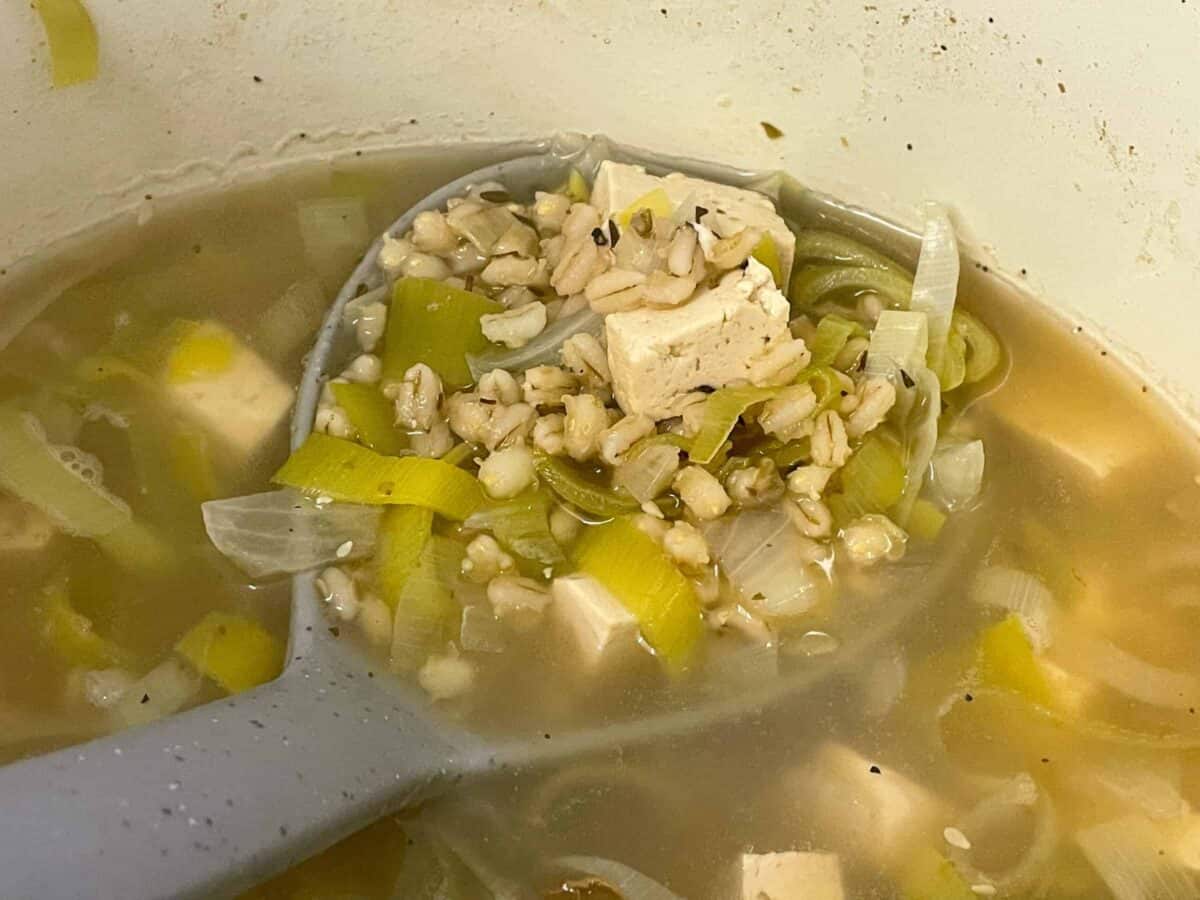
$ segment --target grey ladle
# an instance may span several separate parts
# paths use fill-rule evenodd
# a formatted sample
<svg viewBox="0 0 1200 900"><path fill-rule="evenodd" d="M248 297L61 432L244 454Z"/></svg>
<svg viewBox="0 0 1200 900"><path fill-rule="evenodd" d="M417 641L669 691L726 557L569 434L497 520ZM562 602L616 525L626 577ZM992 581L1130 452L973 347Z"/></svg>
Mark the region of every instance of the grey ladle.
<svg viewBox="0 0 1200 900"><path fill-rule="evenodd" d="M943 589L949 565L940 565L919 591L892 601L869 628L850 638L828 662L730 699L556 736L554 741L486 740L437 715L419 690L387 674L384 666L329 633L310 574L295 577L287 664L280 678L259 688L134 729L0 768L0 896L7 898L97 898L214 897L244 889L322 849L370 822L466 779L679 734L756 713L849 667L893 633L923 603ZM652 171L680 170L717 180L745 183L752 177L720 166L626 150L599 139L567 138L543 149L472 173L442 188L413 207L388 230L395 235L406 231L417 212L440 207L475 183L500 180L516 195L561 179L571 164L591 172L603 156L643 162ZM320 331L304 375L291 434L294 447L308 435L322 382L342 340L342 309L354 296L383 284L374 260L382 243L376 241L341 292Z"/></svg>

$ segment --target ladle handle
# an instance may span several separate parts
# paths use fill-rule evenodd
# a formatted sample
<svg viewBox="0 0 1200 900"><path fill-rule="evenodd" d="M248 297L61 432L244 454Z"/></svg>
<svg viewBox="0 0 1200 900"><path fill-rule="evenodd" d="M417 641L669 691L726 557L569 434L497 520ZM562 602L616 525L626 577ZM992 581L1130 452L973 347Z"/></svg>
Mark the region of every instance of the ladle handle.
<svg viewBox="0 0 1200 900"><path fill-rule="evenodd" d="M240 891L328 846L359 827L416 799L439 781L453 778L458 770L453 748L419 715L371 685L344 685L326 695L307 670L298 666L261 688L129 731L0 768L0 895L9 898L210 898Z"/></svg>

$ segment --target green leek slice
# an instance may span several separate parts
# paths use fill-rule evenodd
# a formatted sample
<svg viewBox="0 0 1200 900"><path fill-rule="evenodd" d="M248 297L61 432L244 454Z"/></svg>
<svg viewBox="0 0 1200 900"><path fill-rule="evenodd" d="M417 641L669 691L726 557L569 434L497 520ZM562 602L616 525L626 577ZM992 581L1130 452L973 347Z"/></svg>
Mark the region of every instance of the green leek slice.
<svg viewBox="0 0 1200 900"><path fill-rule="evenodd" d="M394 456L399 454L405 447L403 436L394 425L395 412L392 405L375 385L351 383L332 383L331 389L337 403L345 412L363 444L381 454Z"/></svg>
<svg viewBox="0 0 1200 900"><path fill-rule="evenodd" d="M790 298L792 309L798 312L813 307L834 293L871 291L882 295L889 305L896 308L907 308L911 298L912 279L894 269L886 269L829 265L817 265L799 269L791 281Z"/></svg>
<svg viewBox="0 0 1200 900"><path fill-rule="evenodd" d="M624 492L598 484L566 460L536 451L535 456L535 469L540 479L558 496L583 511L600 517L614 517L640 509L636 499Z"/></svg>
<svg viewBox="0 0 1200 900"><path fill-rule="evenodd" d="M584 176L577 169L572 168L565 183L557 192L564 194L574 203L587 203L590 196L590 189Z"/></svg>
<svg viewBox="0 0 1200 900"><path fill-rule="evenodd" d="M843 379L837 371L830 366L814 366L807 368L800 373L795 380L795 384L808 384L814 389L818 402L815 414L828 410L841 399L843 387Z"/></svg>
<svg viewBox="0 0 1200 900"><path fill-rule="evenodd" d="M376 578L383 599L394 612L398 604L405 584L418 565L422 552L432 533L434 512L422 506L402 505L387 508L380 523L377 548L375 554Z"/></svg>
<svg viewBox="0 0 1200 900"><path fill-rule="evenodd" d="M462 609L453 596L452 586L460 571L464 550L461 544L451 539L436 535L429 538L422 550L418 563L404 584L396 602L391 655L392 666L399 671L413 671L422 665L429 653L453 637Z"/></svg>
<svg viewBox="0 0 1200 900"><path fill-rule="evenodd" d="M78 0L34 0L33 6L41 20L49 44L53 84L56 89L93 80L98 73L99 59L98 36L94 25L84 5Z"/></svg>
<svg viewBox="0 0 1200 900"><path fill-rule="evenodd" d="M811 352L811 366L830 366L844 347L851 337L865 335L865 329L859 324L836 314L828 314L821 319L817 326L816 333L809 348Z"/></svg>
<svg viewBox="0 0 1200 900"><path fill-rule="evenodd" d="M703 631L700 607L690 582L684 577L654 540L640 530L630 519L623 517L603 525L586 528L576 544L573 555L579 570L597 579L636 617L644 637L670 671L679 672L687 668L694 659Z"/></svg>
<svg viewBox="0 0 1200 900"><path fill-rule="evenodd" d="M1032 644L1018 615L1011 615L1000 622L984 630L978 637L979 667L979 681L982 686L1013 692L1039 705L1049 707L1054 705L1053 693L1040 666Z"/></svg>
<svg viewBox="0 0 1200 900"><path fill-rule="evenodd" d="M902 268L892 259L855 240L833 232L806 229L796 233L795 258L798 263L818 263L865 268L873 268L903 272Z"/></svg>
<svg viewBox="0 0 1200 900"><path fill-rule="evenodd" d="M915 502L910 513L906 527L909 534L928 543L935 541L940 533L947 519L947 514L929 501L922 498Z"/></svg>
<svg viewBox="0 0 1200 900"><path fill-rule="evenodd" d="M466 358L467 354L479 354L491 346L482 333L480 319L481 315L503 312L501 305L485 297L430 279L404 278L395 284L387 322L382 374L386 380L399 381L411 366L424 362L437 372L448 389L458 389L473 382Z"/></svg>
<svg viewBox="0 0 1200 900"><path fill-rule="evenodd" d="M518 556L546 565L556 565L565 561L565 556L549 529L549 515L552 501L544 491L530 490L508 500L486 502L463 523L469 528L490 531L501 544Z"/></svg>
<svg viewBox="0 0 1200 900"><path fill-rule="evenodd" d="M720 389L709 395L705 402L703 420L689 450L689 457L693 462L704 464L712 462L738 422L742 414L753 405L766 401L777 395L780 389L775 387L735 387Z"/></svg>
<svg viewBox="0 0 1200 900"><path fill-rule="evenodd" d="M284 644L258 623L242 616L221 612L210 612L177 642L175 649L196 671L212 680L230 693L239 692L274 679L283 668Z"/></svg>
<svg viewBox="0 0 1200 900"><path fill-rule="evenodd" d="M34 416L9 406L0 406L0 486L45 513L67 533L91 539L116 561L133 569L161 571L173 565L174 555L166 543L134 518L124 503L101 487L77 477L68 470L45 439Z"/></svg>
<svg viewBox="0 0 1200 900"><path fill-rule="evenodd" d="M775 286L782 289L784 285L784 277L777 246L774 240L770 234L765 234L754 248L751 255L770 270Z"/></svg>
<svg viewBox="0 0 1200 900"><path fill-rule="evenodd" d="M288 459L273 477L274 483L328 496L333 500L378 505L410 504L426 507L450 519L463 520L482 503L483 495L477 480L466 472L441 460L418 457L396 457L384 456L352 442L314 432Z"/></svg>
<svg viewBox="0 0 1200 900"><path fill-rule="evenodd" d="M989 328L974 315L960 308L956 308L952 320L952 333L960 335L965 344L965 362L964 381L969 384L974 384L984 379L999 367L1002 359L1002 349L998 340Z"/></svg>
<svg viewBox="0 0 1200 900"><path fill-rule="evenodd" d="M905 484L905 468L899 447L880 434L871 433L847 461L840 474L841 482L841 494L851 519L867 514L885 513L898 502L903 495Z"/></svg>

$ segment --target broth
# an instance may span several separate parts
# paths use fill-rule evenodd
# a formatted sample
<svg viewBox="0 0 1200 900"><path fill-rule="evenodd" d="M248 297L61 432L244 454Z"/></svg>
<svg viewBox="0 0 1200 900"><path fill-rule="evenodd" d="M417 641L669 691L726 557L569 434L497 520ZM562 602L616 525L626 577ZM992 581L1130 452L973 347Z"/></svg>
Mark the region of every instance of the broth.
<svg viewBox="0 0 1200 900"><path fill-rule="evenodd" d="M987 448L986 489L977 507L950 520L971 537L945 588L859 666L761 714L706 734L581 760L559 770L506 776L431 805L397 823L389 818L253 893L261 897L390 896L407 863L455 854L493 884L510 883L516 896L542 896L566 880L555 858L583 854L618 859L690 898L738 897L740 855L811 849L840 855L847 897L934 897L905 867L927 850L960 862L974 884L998 883L997 897L1101 897L1109 892L1088 856L1107 855L1099 825L1124 821L1124 840L1137 849L1132 817L1153 836L1150 865L1171 866L1162 885L1195 878L1197 834L1192 806L1200 803L1200 694L1200 587L1193 544L1200 511L1195 437L1098 344L980 267L965 266L959 300L998 333L1008 354L1008 374L965 413ZM0 399L26 398L115 343L138 346L176 317L217 320L271 362L284 383L296 382L308 338L285 341L259 325L264 309L291 289L306 334L366 244L355 240L314 253L296 219L297 204L347 195L363 200L364 234L375 235L411 201L497 151L464 151L315 163L255 185L159 210L135 235L99 236L85 256L96 272L64 291L0 353ZM133 575L87 540L57 536L43 548L0 552L5 578L0 637L10 649L0 660L0 762L101 734L113 721L90 704L61 647L47 640L45 586L64 570L70 578L69 600L140 674L167 656L182 634L211 610L243 616L280 639L286 634L288 590L283 582L250 583L205 546L198 500L261 490L286 453L284 421L258 441L243 466L197 488L155 479L133 458L126 430L103 410L87 417L72 441L104 462L104 484L199 566L163 576ZM974 599L979 572L1001 567L1034 575L1058 601L1054 641L1045 652L1048 687L1077 716L1067 723L1012 705L965 677L962 653L1005 616ZM563 667L562 651L547 642L534 655L500 654L487 664L464 715L474 728L547 738L586 719L622 717L645 710L644 671L606 685L602 694L546 678ZM853 791L911 783L930 799L928 820L903 826L922 838L901 864L878 857L865 824L845 821ZM891 247L896 238L865 217L821 203L803 213ZM1034 875L1005 887L1001 875L1032 845L1045 855ZM979 803L1012 787L1026 799L998 807L1019 813L997 824ZM844 765L853 770L834 804L821 789ZM1035 827L1052 804L1054 840L1039 848ZM36 286L0 283L5 303ZM1130 657L1179 677L1170 680L1127 661ZM220 696L209 682L189 702ZM969 839L970 851L955 847L955 827ZM1148 889L1119 897L1177 896ZM491 896L476 885L461 896Z"/></svg>

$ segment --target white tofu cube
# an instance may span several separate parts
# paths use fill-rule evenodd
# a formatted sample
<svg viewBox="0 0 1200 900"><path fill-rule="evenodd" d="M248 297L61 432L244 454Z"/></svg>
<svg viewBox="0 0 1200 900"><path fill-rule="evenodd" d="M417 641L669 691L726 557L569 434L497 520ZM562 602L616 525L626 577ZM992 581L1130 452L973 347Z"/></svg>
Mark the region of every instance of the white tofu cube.
<svg viewBox="0 0 1200 900"><path fill-rule="evenodd" d="M770 271L753 260L738 278L729 277L711 290L702 291L684 306L666 309L643 309L611 314L605 320L609 362L616 398L625 414L645 414L657 420L680 414L675 404L686 393L700 387L720 388L737 381L749 381L752 360L771 342L790 339L788 300L772 285Z"/></svg>
<svg viewBox="0 0 1200 900"><path fill-rule="evenodd" d="M293 388L279 376L270 365L227 329L214 322L193 324L191 330L178 335L164 375L165 392L182 414L204 426L219 442L227 455L226 461L233 465L247 461L265 444L288 415L294 399ZM207 341L207 346L197 352L193 341ZM200 364L188 364L189 354L195 354Z"/></svg>
<svg viewBox="0 0 1200 900"><path fill-rule="evenodd" d="M843 745L825 742L816 752L808 764L787 776L787 785L806 818L813 820L840 848L850 848L865 855L882 868L903 862L906 852L917 843L935 841L948 818L942 803L924 788L889 767L875 763Z"/></svg>
<svg viewBox="0 0 1200 900"><path fill-rule="evenodd" d="M795 251L795 238L769 198L757 192L675 173L662 177L647 174L643 167L606 160L600 164L590 200L605 218L615 216L655 189L662 188L673 205L701 206L709 211L699 221L723 236L729 236L744 227L754 228L770 235L776 244L785 285L790 273Z"/></svg>
<svg viewBox="0 0 1200 900"><path fill-rule="evenodd" d="M567 627L578 643L586 664L593 666L608 658L621 655L635 646L639 630L636 618L617 598L595 579L583 574L573 574L556 578L552 585L554 616Z"/></svg>
<svg viewBox="0 0 1200 900"><path fill-rule="evenodd" d="M845 895L842 883L839 856L831 853L789 851L763 854L743 854L741 861L741 900L844 900Z"/></svg>
<svg viewBox="0 0 1200 900"><path fill-rule="evenodd" d="M18 500L5 498L0 500L0 553L13 554L24 554L37 552L47 547L57 533L57 529L53 521L38 509Z"/></svg>

